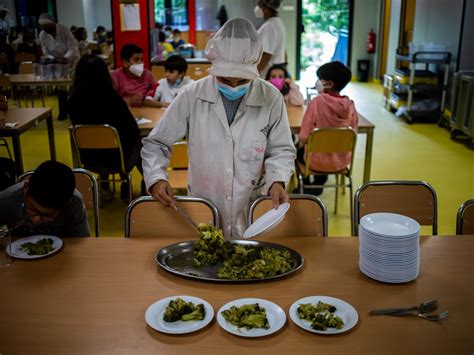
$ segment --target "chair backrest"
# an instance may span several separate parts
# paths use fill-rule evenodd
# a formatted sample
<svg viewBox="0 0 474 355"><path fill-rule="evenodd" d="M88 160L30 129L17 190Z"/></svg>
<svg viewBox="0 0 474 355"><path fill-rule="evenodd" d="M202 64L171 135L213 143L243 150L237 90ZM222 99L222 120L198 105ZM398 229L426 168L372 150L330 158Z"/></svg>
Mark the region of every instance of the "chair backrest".
<svg viewBox="0 0 474 355"><path fill-rule="evenodd" d="M19 74L32 74L34 73L33 62L29 61L24 61L19 64L19 70L18 68Z"/></svg>
<svg viewBox="0 0 474 355"><path fill-rule="evenodd" d="M122 147L121 145L120 138L117 131L114 127L105 124L103 125L78 125L74 126L72 132L74 145L80 166L82 166L81 157L81 150L90 149L117 149L119 152L122 171L125 171L125 166Z"/></svg>
<svg viewBox="0 0 474 355"><path fill-rule="evenodd" d="M15 63L29 62L33 63L32 62L36 61L36 55L35 53L17 52L15 54ZM20 73L23 74L27 74L25 73ZM32 72L30 74L34 72L32 70Z"/></svg>
<svg viewBox="0 0 474 355"><path fill-rule="evenodd" d="M351 161L348 167L349 171L351 171L357 139L357 132L350 127L329 127L327 128L315 128L308 138L305 156L305 167L306 171L305 174L308 175L309 171L309 165L310 161L309 156L310 153L351 153Z"/></svg>
<svg viewBox="0 0 474 355"><path fill-rule="evenodd" d="M85 208L93 213L94 217L94 222L95 236L99 238L99 201L98 186L97 181L94 175L89 171L85 169L79 168L75 168L73 171L75 177L76 185L76 189L81 193ZM18 182L22 181L29 180L34 171L28 171L18 177Z"/></svg>
<svg viewBox="0 0 474 355"><path fill-rule="evenodd" d="M10 78L6 75L4 74L0 74L0 86L3 87L10 89L12 85L11 84Z"/></svg>
<svg viewBox="0 0 474 355"><path fill-rule="evenodd" d="M474 199L470 199L461 205L457 213L456 230L456 235L474 235Z"/></svg>
<svg viewBox="0 0 474 355"><path fill-rule="evenodd" d="M360 218L370 213L381 212L398 213L409 217L415 220L422 226L432 226L432 231L433 235L437 235L437 196L433 187L428 183L421 181L373 181L362 185L357 191L354 198L353 235L357 237Z"/></svg>
<svg viewBox="0 0 474 355"><path fill-rule="evenodd" d="M283 220L274 228L265 234L265 238L270 237L285 237L294 235L298 237L315 236L328 237L328 221L326 208L320 199L313 195L305 194L290 194L290 207ZM250 225L259 217L273 208L273 204L270 197L262 196L253 202L249 210L248 223Z"/></svg>
<svg viewBox="0 0 474 355"><path fill-rule="evenodd" d="M165 207L158 201L149 196L146 196L136 199L128 206L125 217L125 237L170 237L179 238L183 240L195 239L197 231L192 225L186 222L182 216L171 208ZM216 206L209 200L202 198L183 196L175 196L178 206L185 212L197 223L212 223L219 228L220 226L220 216Z"/></svg>
<svg viewBox="0 0 474 355"><path fill-rule="evenodd" d="M187 169L188 167L188 159L187 148L188 146L186 141L181 141L173 144L173 150L171 156L169 167L175 169Z"/></svg>

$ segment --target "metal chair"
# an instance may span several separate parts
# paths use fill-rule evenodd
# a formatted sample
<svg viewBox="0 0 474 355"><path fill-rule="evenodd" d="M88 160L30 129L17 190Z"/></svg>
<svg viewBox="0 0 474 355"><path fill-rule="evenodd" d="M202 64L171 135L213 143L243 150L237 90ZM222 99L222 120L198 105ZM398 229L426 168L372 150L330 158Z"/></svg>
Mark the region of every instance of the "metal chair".
<svg viewBox="0 0 474 355"><path fill-rule="evenodd" d="M188 146L186 141L181 141L173 144L173 149L171 155L170 161L169 168L167 172L168 176L168 180L171 186L175 189L187 189L188 181L188 161L187 148Z"/></svg>
<svg viewBox="0 0 474 355"><path fill-rule="evenodd" d="M290 194L290 208L281 222L276 227L265 234L265 237L286 237L290 235L294 235L300 237L312 236L317 237L328 237L328 220L326 208L321 200L314 195L304 194ZM273 208L271 197L262 196L252 203L249 210L248 221L249 226L259 217Z"/></svg>
<svg viewBox="0 0 474 355"><path fill-rule="evenodd" d="M98 174L109 175L113 175L112 179L103 179L99 177L98 183L107 181L113 183L113 190L115 193L115 182L127 182L129 187L129 202L133 200L132 191L132 176L131 171L133 167L129 169L126 167L119 135L117 131L114 127L105 124L103 125L77 125L73 127L72 134L74 145L79 166ZM107 162L101 161L94 156L86 153L102 150L109 152L111 155ZM116 174L126 175L126 179L115 179Z"/></svg>
<svg viewBox="0 0 474 355"><path fill-rule="evenodd" d="M458 210L457 214L456 227L456 235L474 235L474 199L470 199L462 204Z"/></svg>
<svg viewBox="0 0 474 355"><path fill-rule="evenodd" d="M354 200L353 231L354 236L358 236L358 227L360 218L368 214L378 212L385 212L401 214L414 219L422 226L432 225L432 234L437 236L437 228L438 224L437 215L437 196L433 187L429 184L423 181L372 181L361 186L356 192Z"/></svg>
<svg viewBox="0 0 474 355"><path fill-rule="evenodd" d="M0 146L2 146L6 148L7 152L8 155L10 159L13 159L13 157L9 148L9 145L7 140L5 139L7 138L0 137Z"/></svg>
<svg viewBox="0 0 474 355"><path fill-rule="evenodd" d="M125 217L125 237L170 237L179 238L183 240L196 238L196 229L184 220L182 216L171 208L165 207L158 201L149 196L144 196L136 199L128 206ZM212 202L207 199L187 196L175 196L177 205L184 211L197 223L213 223L218 229L220 226L220 215L217 208Z"/></svg>
<svg viewBox="0 0 474 355"><path fill-rule="evenodd" d="M93 213L94 217L94 223L95 237L99 237L99 207L98 186L97 181L94 175L89 171L85 169L80 168L72 169L74 174L76 183L76 189L81 193L85 208ZM18 182L28 180L34 171L28 171L18 177Z"/></svg>
<svg viewBox="0 0 474 355"><path fill-rule="evenodd" d="M336 128L315 128L309 137L306 145L305 160L305 164L298 161L296 164L298 172L299 185L300 193L303 193L305 187L316 188L323 188L333 187L336 189L335 196L335 206L334 213L337 213L338 192L340 187L344 188L349 186L350 194L350 211L352 217L352 196L353 192L351 176L355 152L357 137L357 132L350 127L340 127ZM351 159L350 164L345 168L341 170L332 172L326 172L314 171L310 169L310 155L320 153L326 154L335 153L351 153ZM326 184L322 185L310 184L304 184L304 179L311 175L334 175L336 180L334 184ZM349 179L346 185L344 178Z"/></svg>

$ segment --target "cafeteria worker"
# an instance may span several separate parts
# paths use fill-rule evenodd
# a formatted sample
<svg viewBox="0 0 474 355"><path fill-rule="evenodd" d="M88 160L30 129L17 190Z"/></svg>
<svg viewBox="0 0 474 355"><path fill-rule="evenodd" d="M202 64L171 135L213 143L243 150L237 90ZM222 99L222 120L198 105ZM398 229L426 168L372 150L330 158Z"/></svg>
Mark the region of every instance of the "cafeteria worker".
<svg viewBox="0 0 474 355"><path fill-rule="evenodd" d="M262 54L261 40L253 24L245 18L233 18L226 22L206 46L206 57L212 64L208 76L186 87L169 106L163 117L148 136L143 139L142 157L145 182L149 193L165 206L176 208L171 186L167 179L166 169L169 164L173 143L186 137L188 141L189 171L188 193L192 196L207 198L216 205L221 214L224 235L228 239L241 237L247 226L247 212L251 202L262 194L272 197L274 208L290 199L284 189L294 170L295 152L283 97L273 85L259 78L257 67Z"/></svg>

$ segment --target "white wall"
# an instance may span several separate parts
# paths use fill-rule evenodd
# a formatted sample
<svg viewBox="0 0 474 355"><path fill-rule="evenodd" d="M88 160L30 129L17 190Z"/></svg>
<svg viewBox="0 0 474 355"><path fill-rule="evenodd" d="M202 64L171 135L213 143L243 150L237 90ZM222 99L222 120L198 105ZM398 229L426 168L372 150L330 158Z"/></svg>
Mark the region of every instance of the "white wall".
<svg viewBox="0 0 474 355"><path fill-rule="evenodd" d="M381 0L354 0L354 8L352 28L352 47L350 67L354 76L357 74L357 60L362 59L367 59L371 61L369 76L371 77L375 77L377 62L376 64L377 53L369 54L366 51L366 41L368 32L372 29L375 31L377 36L381 36L378 30L380 26L380 22ZM381 49L380 46L376 46L376 53Z"/></svg>
<svg viewBox="0 0 474 355"><path fill-rule="evenodd" d="M84 27L85 23L84 18L84 11L83 4L82 0L56 0L57 14L58 18L57 19L58 23L62 24L69 28L70 26L74 25L80 27Z"/></svg>
<svg viewBox="0 0 474 355"><path fill-rule="evenodd" d="M398 46L399 38L399 34L401 11L401 0L392 0L392 5L390 19L389 33L388 38L389 42L387 50L387 57L386 72L393 75L395 71L396 65L396 51Z"/></svg>
<svg viewBox="0 0 474 355"><path fill-rule="evenodd" d="M448 50L453 54L453 60L456 61L459 44L463 3L461 0L416 0L415 20L413 38L413 43L430 42L446 45ZM469 31L465 31L465 35L469 37ZM472 21L471 23L471 37L472 35ZM468 0L467 3L472 2L472 0Z"/></svg>
<svg viewBox="0 0 474 355"><path fill-rule="evenodd" d="M88 33L89 39L92 39L92 33L98 25L102 25L108 30L112 30L111 4L109 0L56 0L58 18L58 22L68 27L75 25L79 27L85 27Z"/></svg>

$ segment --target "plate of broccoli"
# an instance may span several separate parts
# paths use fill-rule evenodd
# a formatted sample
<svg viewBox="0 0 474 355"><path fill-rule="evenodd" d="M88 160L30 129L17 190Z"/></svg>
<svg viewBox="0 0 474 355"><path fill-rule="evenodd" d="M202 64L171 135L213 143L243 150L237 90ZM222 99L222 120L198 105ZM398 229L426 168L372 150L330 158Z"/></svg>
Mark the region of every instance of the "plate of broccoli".
<svg viewBox="0 0 474 355"><path fill-rule="evenodd" d="M19 239L11 243L11 249L6 251L13 257L20 259L35 259L45 257L50 255L58 251L63 246L63 241L59 238L55 236L47 235L35 235Z"/></svg>
<svg viewBox="0 0 474 355"><path fill-rule="evenodd" d="M291 305L289 311L289 315L292 321L300 327L308 331L320 334L338 334L347 331L355 326L358 321L358 314L354 307L348 303L337 298L326 296L310 296L298 300Z"/></svg>
<svg viewBox="0 0 474 355"><path fill-rule="evenodd" d="M232 334L244 337L260 337L269 335L276 332L282 328L286 321L286 317L285 313L281 307L274 303L263 299L251 298L244 298L229 302L221 307L217 313L217 321L223 329Z"/></svg>
<svg viewBox="0 0 474 355"><path fill-rule="evenodd" d="M211 322L214 316L214 311L211 305L206 301L200 298L191 296L172 296L157 301L149 306L145 314L145 319L148 325L154 329L161 332L171 334L183 334L193 332L203 328Z"/></svg>

